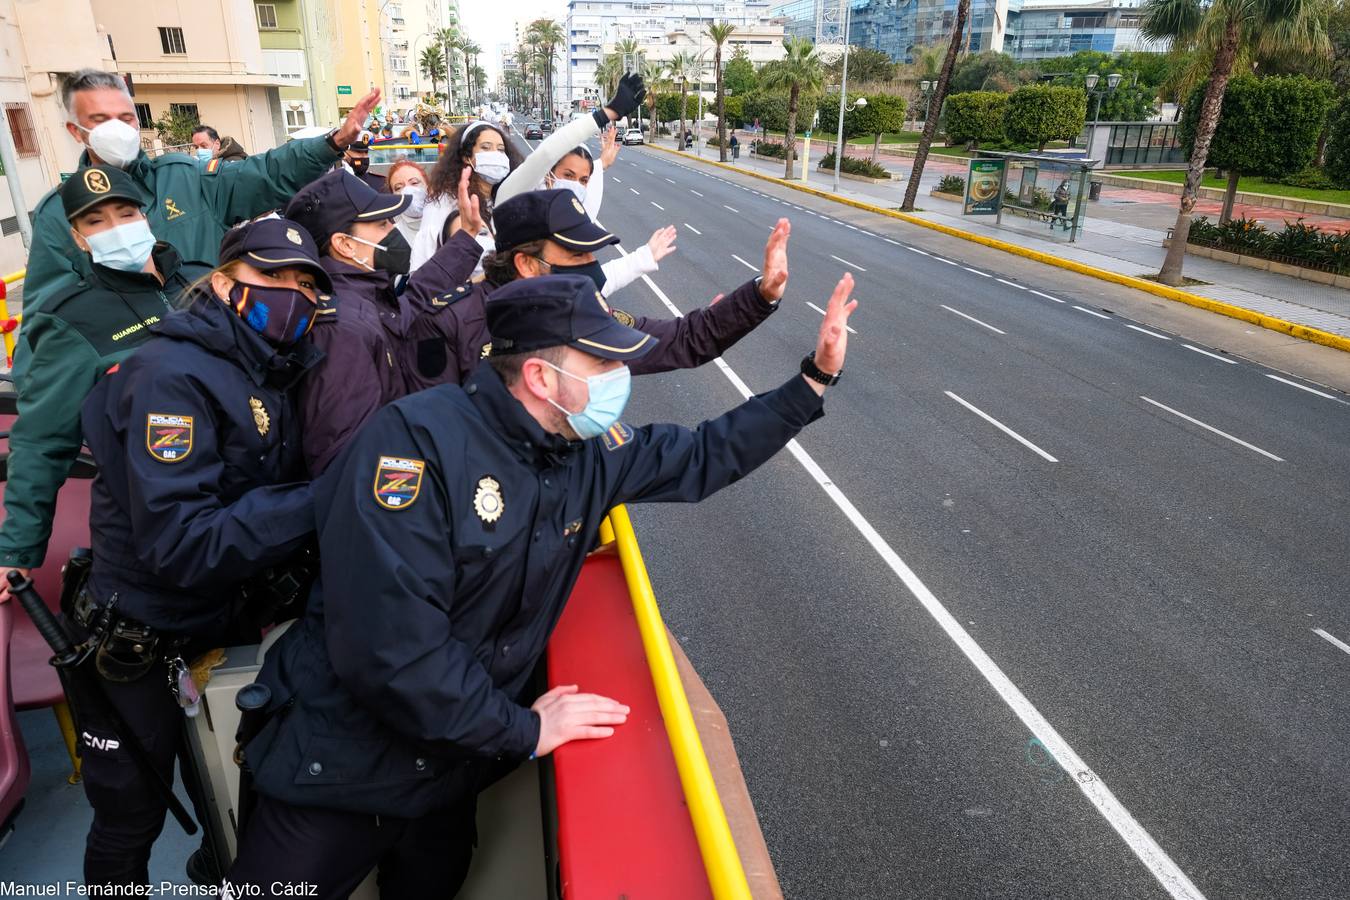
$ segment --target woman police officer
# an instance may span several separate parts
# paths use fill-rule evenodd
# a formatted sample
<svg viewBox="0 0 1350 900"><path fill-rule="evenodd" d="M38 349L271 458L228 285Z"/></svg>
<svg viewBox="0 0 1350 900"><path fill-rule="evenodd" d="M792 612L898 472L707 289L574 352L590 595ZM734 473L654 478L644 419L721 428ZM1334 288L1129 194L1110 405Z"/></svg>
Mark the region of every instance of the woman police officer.
<svg viewBox="0 0 1350 900"><path fill-rule="evenodd" d="M61 185L60 196L76 247L90 255L89 277L51 295L27 320L19 338L30 348L30 364L16 380L19 416L10 433L4 523L0 530L0 566L29 570L44 563L59 492L81 447L80 406L102 376L149 337L148 327L166 317L194 279L210 270L206 264L183 262L170 244L156 241L145 215L144 195L129 175L114 166L96 165L81 170ZM0 578L0 594L8 591L7 582Z"/></svg>
<svg viewBox="0 0 1350 900"><path fill-rule="evenodd" d="M311 237L292 221L266 218L227 232L220 247L220 265L191 291L191 307L151 326L151 338L99 384L83 407L83 432L99 468L93 488L90 520L93 561L89 579L75 601L75 626L105 631L97 668L107 694L165 779L172 781L174 757L182 750L182 712L193 707L194 688L183 661L204 649L220 645L256 612L245 608L246 581L292 558L312 536L312 497L305 473L295 410L296 384L321 356L305 338L330 283ZM89 883L145 884L151 846L161 830L166 810L106 723L87 713L81 720L86 793L95 811L85 855L85 878Z"/></svg>

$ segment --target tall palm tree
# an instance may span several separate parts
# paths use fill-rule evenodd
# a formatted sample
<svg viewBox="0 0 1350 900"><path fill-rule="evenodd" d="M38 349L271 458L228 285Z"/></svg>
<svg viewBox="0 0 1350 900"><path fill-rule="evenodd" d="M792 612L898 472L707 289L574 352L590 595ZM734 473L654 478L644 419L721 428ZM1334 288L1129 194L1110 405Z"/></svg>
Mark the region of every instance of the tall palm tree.
<svg viewBox="0 0 1350 900"><path fill-rule="evenodd" d="M473 66L472 61L474 56L481 52L481 47L466 37L459 44L459 50L464 55L466 91L470 105L473 101Z"/></svg>
<svg viewBox="0 0 1350 900"><path fill-rule="evenodd" d="M647 90L647 102L649 110L649 137L654 141L660 131L657 122L657 105L659 92L664 89L668 67L662 62L643 59L639 62L638 71L642 77Z"/></svg>
<svg viewBox="0 0 1350 900"><path fill-rule="evenodd" d="M957 13L947 51L925 115L925 122L901 208L904 212L913 210L922 173L927 159L958 52L962 43L962 36L969 14L971 0L958 0Z"/></svg>
<svg viewBox="0 0 1350 900"><path fill-rule="evenodd" d="M718 140L720 161L726 162L728 154L725 109L725 94L722 68L723 50L726 42L735 30L736 26L731 23L725 21L708 26L707 33L714 43L714 58Z"/></svg>
<svg viewBox="0 0 1350 900"><path fill-rule="evenodd" d="M547 110L540 109L549 120L553 118L555 102L553 87L554 64L558 48L565 42L566 38L560 25L554 20L542 18L532 22L529 27L530 33L537 37L540 51L547 64L543 71Z"/></svg>
<svg viewBox="0 0 1350 900"><path fill-rule="evenodd" d="M445 59L439 46L433 45L424 48L419 59L419 68L422 74L429 78L432 83L432 91L433 97L437 92L437 82L446 76L446 70Z"/></svg>
<svg viewBox="0 0 1350 900"><path fill-rule="evenodd" d="M675 54L668 64L671 77L680 84L681 98L679 124L679 129L675 136L676 149L684 149L685 116L688 82L694 75L694 71L699 62L693 54L682 51Z"/></svg>
<svg viewBox="0 0 1350 900"><path fill-rule="evenodd" d="M459 44L460 37L456 29L452 27L440 28L436 33L436 39L442 50L442 54L447 71L446 78L447 85L446 96L446 113L450 112L452 108L453 96L452 77L450 73L454 71L453 60L455 51Z"/></svg>
<svg viewBox="0 0 1350 900"><path fill-rule="evenodd" d="M804 90L809 93L821 90L824 80L824 67L811 41L804 38L790 37L784 40L786 55L765 73L762 83L767 90L789 90L789 99L787 129L785 178L791 179L795 143L797 114L801 94ZM970 0L959 0L964 4L968 4Z"/></svg>
<svg viewBox="0 0 1350 900"><path fill-rule="evenodd" d="M603 96L607 97L613 94L622 75L622 55L615 53L607 56L598 63L593 76L595 85Z"/></svg>
<svg viewBox="0 0 1350 900"><path fill-rule="evenodd" d="M1182 268L1193 211L1211 143L1216 129L1226 88L1241 57L1250 53L1261 58L1328 53L1330 48L1321 16L1324 6L1316 0L1147 0L1143 8L1141 34L1154 40L1170 39L1174 47L1192 49L1212 61L1196 127L1195 136L1172 240L1157 279L1166 285L1179 286L1183 284Z"/></svg>

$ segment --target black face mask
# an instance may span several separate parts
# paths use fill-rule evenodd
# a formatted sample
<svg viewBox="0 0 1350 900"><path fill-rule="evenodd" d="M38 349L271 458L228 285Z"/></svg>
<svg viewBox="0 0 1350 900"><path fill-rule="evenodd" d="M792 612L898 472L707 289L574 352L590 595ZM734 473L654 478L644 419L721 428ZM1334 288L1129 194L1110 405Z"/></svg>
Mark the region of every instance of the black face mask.
<svg viewBox="0 0 1350 900"><path fill-rule="evenodd" d="M360 159L349 159L348 164L356 175L360 176L365 174L369 167L369 158L362 158Z"/></svg>
<svg viewBox="0 0 1350 900"><path fill-rule="evenodd" d="M380 240L381 247L376 248L373 258L373 264L376 269L395 275L407 275L410 270L412 248L400 231L395 227Z"/></svg>
<svg viewBox="0 0 1350 900"><path fill-rule="evenodd" d="M538 259L549 267L550 274L557 275L582 275L590 278L595 284L597 289L602 291L606 281L606 277L602 263L597 260L587 263L569 266L552 264L544 260Z"/></svg>

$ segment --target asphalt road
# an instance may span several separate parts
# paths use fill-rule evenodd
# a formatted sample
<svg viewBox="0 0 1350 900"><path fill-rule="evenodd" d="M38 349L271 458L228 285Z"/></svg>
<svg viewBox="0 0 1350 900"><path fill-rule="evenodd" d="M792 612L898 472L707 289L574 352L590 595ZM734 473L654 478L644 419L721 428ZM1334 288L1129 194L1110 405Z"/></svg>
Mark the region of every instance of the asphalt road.
<svg viewBox="0 0 1350 900"><path fill-rule="evenodd" d="M665 154L626 148L609 176L602 221L634 248L661 224L679 226L679 249L650 280L612 298L632 313L669 314L658 290L685 311L753 276L775 218L791 219L790 287L779 312L725 356L727 367L755 392L783 382L810 348L834 281L851 270L859 300L844 381L827 393L827 416L754 476L700 505L637 507L633 513L667 621L726 713L781 882L788 897L1344 897L1350 894L1350 651L1319 633L1350 644L1347 502L1350 498L1350 404L1344 394L1109 311L1111 291L1096 283L747 179L692 168ZM741 394L718 366L638 380L629 419L696 423L738 403Z"/></svg>

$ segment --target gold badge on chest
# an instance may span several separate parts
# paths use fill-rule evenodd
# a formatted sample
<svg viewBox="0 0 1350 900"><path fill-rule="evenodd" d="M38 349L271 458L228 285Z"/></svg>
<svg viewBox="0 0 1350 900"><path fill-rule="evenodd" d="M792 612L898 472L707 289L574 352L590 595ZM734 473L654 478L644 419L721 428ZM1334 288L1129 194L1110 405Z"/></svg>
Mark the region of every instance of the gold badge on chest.
<svg viewBox="0 0 1350 900"><path fill-rule="evenodd" d="M489 475L486 475L479 480L473 501L476 514L490 529L501 517L504 510L504 503L499 482Z"/></svg>
<svg viewBox="0 0 1350 900"><path fill-rule="evenodd" d="M260 435L264 437L270 432L270 416L260 399L250 396L249 403L255 424Z"/></svg>

